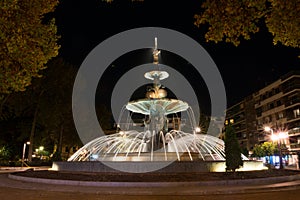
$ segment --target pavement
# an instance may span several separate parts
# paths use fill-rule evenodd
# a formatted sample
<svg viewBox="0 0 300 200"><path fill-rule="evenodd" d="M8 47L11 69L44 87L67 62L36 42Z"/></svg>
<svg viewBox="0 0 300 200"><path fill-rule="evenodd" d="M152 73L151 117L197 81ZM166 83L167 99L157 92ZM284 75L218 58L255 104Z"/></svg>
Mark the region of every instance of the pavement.
<svg viewBox="0 0 300 200"><path fill-rule="evenodd" d="M278 178L277 180L273 178L265 178L257 180L243 180L239 181L225 182L222 184L215 182L208 183L206 184L202 182L181 182L169 183L157 182L152 184L146 183L135 183L133 184L121 182L106 182L102 183L96 182L72 181L63 180L62 182L52 179L45 179L41 180L27 177L18 177L13 175L12 172L23 171L30 169L37 170L48 170L48 167L39 167L29 168L25 167L21 168L6 168L0 167L0 187L13 188L27 190L39 190L63 192L74 192L109 195L186 195L196 195L233 194L256 193L270 191L292 190L296 188L300 188L300 175Z"/></svg>

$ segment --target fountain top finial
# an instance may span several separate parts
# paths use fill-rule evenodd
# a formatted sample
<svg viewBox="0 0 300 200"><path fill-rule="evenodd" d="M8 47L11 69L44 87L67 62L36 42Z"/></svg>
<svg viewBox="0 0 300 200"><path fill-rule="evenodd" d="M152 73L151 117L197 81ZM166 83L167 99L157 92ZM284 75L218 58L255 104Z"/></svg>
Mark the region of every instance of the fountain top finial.
<svg viewBox="0 0 300 200"><path fill-rule="evenodd" d="M167 94L167 92L163 89L161 87L160 80L162 80L168 78L169 74L167 72L158 70L154 70L156 71L151 71L144 74L144 77L148 79L153 80L153 87L147 92L146 96L149 98L154 98L156 99L161 98L165 98ZM155 37L155 44L153 52L153 64L157 65L159 64L158 61L160 52L157 48L157 37Z"/></svg>
<svg viewBox="0 0 300 200"><path fill-rule="evenodd" d="M145 73L144 77L151 80L155 80L154 81L155 84L159 84L159 81L165 79L169 77L169 74L167 72L158 70L154 70L156 71L153 71ZM157 46L157 37L155 37L155 44L153 52L153 64L159 65L158 64L160 63L158 62L159 58L160 50L158 50Z"/></svg>
<svg viewBox="0 0 300 200"><path fill-rule="evenodd" d="M160 50L157 49L157 37L155 37L155 47L153 51L153 62L154 64L158 64L159 62L159 58Z"/></svg>

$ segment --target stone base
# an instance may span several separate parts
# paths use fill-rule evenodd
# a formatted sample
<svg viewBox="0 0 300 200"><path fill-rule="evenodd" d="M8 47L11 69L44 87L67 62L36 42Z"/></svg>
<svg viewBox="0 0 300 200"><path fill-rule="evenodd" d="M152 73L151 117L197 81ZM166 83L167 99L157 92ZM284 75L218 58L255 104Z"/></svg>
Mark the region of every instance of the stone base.
<svg viewBox="0 0 300 200"><path fill-rule="evenodd" d="M196 161L176 161L172 162L156 161L142 161L137 162L127 161L117 161L119 162L109 161L101 162L97 161L65 162L54 162L52 166L51 170L61 171L76 172L102 172L117 173L124 172L135 173L150 172L161 173L176 172L180 173L195 172L225 172L225 161L203 161L200 160ZM244 162L244 166L236 171L244 171L263 170L268 169L264 166L262 161L256 161L248 160Z"/></svg>

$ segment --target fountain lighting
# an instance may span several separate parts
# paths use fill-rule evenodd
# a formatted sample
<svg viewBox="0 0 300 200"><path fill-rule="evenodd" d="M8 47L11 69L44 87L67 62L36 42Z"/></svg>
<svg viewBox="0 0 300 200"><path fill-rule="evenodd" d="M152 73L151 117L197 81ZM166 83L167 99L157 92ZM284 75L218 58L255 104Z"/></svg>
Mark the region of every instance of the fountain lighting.
<svg viewBox="0 0 300 200"><path fill-rule="evenodd" d="M170 76L166 71L153 70L144 74L145 78L153 81L153 86L146 94L146 98L128 102L123 108L120 114L120 119L125 119L122 116L126 111L130 113L126 117L125 127L119 125L123 123L118 120L117 133L110 135L102 136L95 139L86 144L70 157L67 161L132 161L136 162L149 161L167 161L175 159L179 161L183 160L196 161L194 160L213 161L225 161L224 144L223 140L213 136L201 133L201 129L197 125L195 121L193 111L187 102L181 100L166 98L167 94L160 82ZM133 123L131 118L133 113L138 113L144 115L143 123L141 125L142 131L130 129L137 126L128 123ZM160 52L157 48L157 38L155 38L155 47L153 51L153 62L154 66L159 64L159 57ZM187 122L183 124L180 113L186 112L188 117ZM182 130L188 126L190 126L189 132ZM243 159L248 160L244 155Z"/></svg>

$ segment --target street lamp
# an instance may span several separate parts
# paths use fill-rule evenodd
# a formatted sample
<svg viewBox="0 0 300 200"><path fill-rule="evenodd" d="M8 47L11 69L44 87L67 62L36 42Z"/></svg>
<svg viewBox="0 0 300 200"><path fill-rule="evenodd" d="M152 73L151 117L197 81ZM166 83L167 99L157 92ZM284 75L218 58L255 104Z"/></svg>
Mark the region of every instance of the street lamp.
<svg viewBox="0 0 300 200"><path fill-rule="evenodd" d="M195 129L196 133L200 133L201 132L201 128L200 127L196 127Z"/></svg>
<svg viewBox="0 0 300 200"><path fill-rule="evenodd" d="M265 128L264 126L264 130L268 132L271 132L271 136L272 138L274 134L273 129L269 128L271 127L266 126Z"/></svg>
<svg viewBox="0 0 300 200"><path fill-rule="evenodd" d="M42 161L42 156L44 148L44 146L40 146L38 150L39 150L40 154L40 158Z"/></svg>
<svg viewBox="0 0 300 200"><path fill-rule="evenodd" d="M23 144L23 150L22 159L22 163L21 167L23 168L23 166L25 158L26 145L30 145L30 142L29 141Z"/></svg>
<svg viewBox="0 0 300 200"><path fill-rule="evenodd" d="M286 133L287 132L279 132L279 133L275 135L273 131L274 130L269 127L265 127L264 130L268 132L271 132L271 140L273 141L277 141L278 148L279 152L279 161L280 165L279 168L282 169L283 169L282 153L281 142L282 139L284 139L288 137Z"/></svg>

